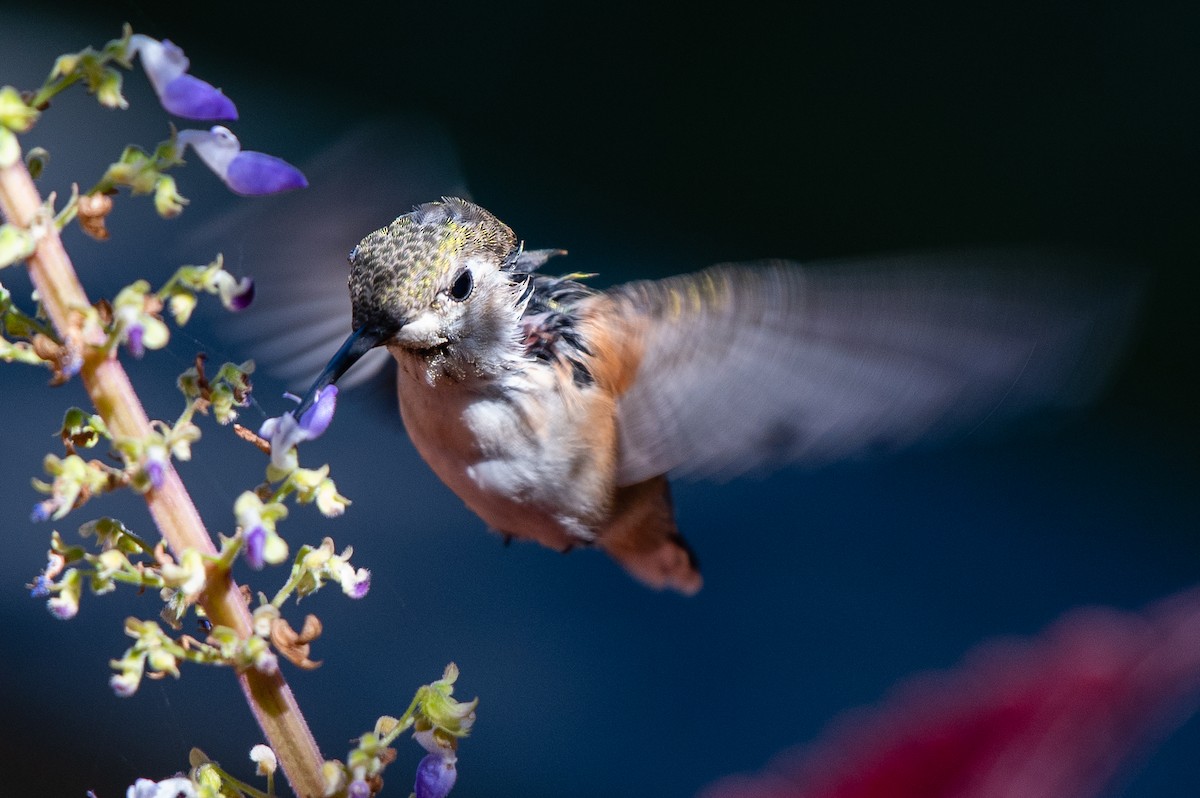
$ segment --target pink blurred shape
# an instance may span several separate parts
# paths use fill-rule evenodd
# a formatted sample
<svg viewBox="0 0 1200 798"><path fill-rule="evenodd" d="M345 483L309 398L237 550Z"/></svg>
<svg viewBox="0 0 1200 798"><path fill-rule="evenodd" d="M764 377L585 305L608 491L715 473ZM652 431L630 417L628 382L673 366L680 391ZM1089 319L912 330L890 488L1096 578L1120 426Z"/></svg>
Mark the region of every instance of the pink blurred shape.
<svg viewBox="0 0 1200 798"><path fill-rule="evenodd" d="M995 640L977 647L955 669L904 680L879 706L844 713L815 743L779 756L760 774L725 778L704 790L699 798L1073 798L1099 795L1196 709L1200 693L1200 589L1192 589L1133 614L1104 609L1074 610L1035 638Z"/></svg>

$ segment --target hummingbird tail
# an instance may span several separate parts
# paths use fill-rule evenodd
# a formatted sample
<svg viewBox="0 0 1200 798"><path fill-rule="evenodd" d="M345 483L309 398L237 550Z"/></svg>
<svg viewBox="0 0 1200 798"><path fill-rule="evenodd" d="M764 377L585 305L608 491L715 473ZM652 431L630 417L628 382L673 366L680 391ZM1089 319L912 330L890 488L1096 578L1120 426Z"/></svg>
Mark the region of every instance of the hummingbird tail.
<svg viewBox="0 0 1200 798"><path fill-rule="evenodd" d="M676 527L668 480L661 475L636 484L618 489L614 502L613 520L599 536L597 543L635 578L649 586L659 589L671 588L687 595L694 595L703 584L695 555Z"/></svg>

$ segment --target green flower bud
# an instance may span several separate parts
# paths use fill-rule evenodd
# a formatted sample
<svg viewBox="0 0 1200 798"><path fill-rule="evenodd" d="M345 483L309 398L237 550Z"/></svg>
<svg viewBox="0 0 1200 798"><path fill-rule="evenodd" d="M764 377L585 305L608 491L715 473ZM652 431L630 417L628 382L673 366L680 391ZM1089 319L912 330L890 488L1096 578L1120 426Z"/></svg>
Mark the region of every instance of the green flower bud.
<svg viewBox="0 0 1200 798"><path fill-rule="evenodd" d="M90 448L96 445L102 437L109 437L107 428L100 416L88 412L78 407L72 407L66 413L59 433L64 442L76 447Z"/></svg>
<svg viewBox="0 0 1200 798"><path fill-rule="evenodd" d="M177 678L181 677L178 668L178 660L176 656L167 650L160 648L155 648L148 652L147 657L147 663L153 673L165 673Z"/></svg>
<svg viewBox="0 0 1200 798"><path fill-rule="evenodd" d="M334 482L330 479L326 479L321 482L316 491L315 501L320 512L326 517L339 517L345 512L345 508L350 504L350 500L338 493Z"/></svg>
<svg viewBox="0 0 1200 798"><path fill-rule="evenodd" d="M164 583L168 587L175 588L182 592L187 600L194 601L206 587L206 576L204 559L200 552L194 549L186 549L177 563L166 563L161 566L161 571Z"/></svg>
<svg viewBox="0 0 1200 798"><path fill-rule="evenodd" d="M212 389L210 397L210 408L214 417L220 424L225 425L236 419L238 414L234 408L236 401L232 388L225 384L218 384Z"/></svg>
<svg viewBox="0 0 1200 798"><path fill-rule="evenodd" d="M15 133L24 133L29 131L37 120L39 112L28 105L22 97L20 92L12 86L2 86L0 90L0 127ZM0 158L0 165L10 165L16 162L15 158L7 162Z"/></svg>
<svg viewBox="0 0 1200 798"><path fill-rule="evenodd" d="M54 616L63 620L69 620L77 614L82 590L82 574L76 569L69 569L57 586L59 591L47 601L47 607Z"/></svg>
<svg viewBox="0 0 1200 798"><path fill-rule="evenodd" d="M243 667L251 667L262 673L271 674L278 670L278 659L267 640L258 636L252 636L241 643L237 663Z"/></svg>
<svg viewBox="0 0 1200 798"><path fill-rule="evenodd" d="M215 791L215 794L222 795L223 782L219 768L212 763L204 763L195 769L194 774L194 778L197 784L202 790L207 789Z"/></svg>
<svg viewBox="0 0 1200 798"><path fill-rule="evenodd" d="M7 127L0 124L0 168L5 168L10 167L18 162L21 156L21 151L19 142L15 134Z"/></svg>
<svg viewBox="0 0 1200 798"><path fill-rule="evenodd" d="M171 295L168 301L168 308L177 325L182 326L186 325L198 303L197 297L191 293L178 292ZM161 209L159 214L162 215Z"/></svg>
<svg viewBox="0 0 1200 798"><path fill-rule="evenodd" d="M9 224L1 224L0 229L0 269L24 260L35 252L37 244L36 238L29 230Z"/></svg>
<svg viewBox="0 0 1200 798"><path fill-rule="evenodd" d="M154 202L156 211L161 217L166 219L173 218L179 215L188 201L177 192L177 186L173 177L164 174L159 176L155 184L155 191Z"/></svg>
<svg viewBox="0 0 1200 798"><path fill-rule="evenodd" d="M168 432L167 440L170 450L171 456L182 461L187 461L191 459L191 444L199 440L202 436L200 428L190 421L182 420Z"/></svg>
<svg viewBox="0 0 1200 798"><path fill-rule="evenodd" d="M437 730L441 730L455 737L466 736L475 722L475 710L478 703L477 698L469 702L460 702L452 697L454 683L458 676L458 669L454 663L449 663L446 668L442 679L422 688L419 715Z"/></svg>
<svg viewBox="0 0 1200 798"><path fill-rule="evenodd" d="M330 798L342 792L348 783L348 779L344 763L337 760L327 760L322 764L323 798Z"/></svg>
<svg viewBox="0 0 1200 798"><path fill-rule="evenodd" d="M34 147L27 152L25 156L25 164L31 175L35 180L40 177L50 159L50 155L48 151L41 147Z"/></svg>
<svg viewBox="0 0 1200 798"><path fill-rule="evenodd" d="M106 69L96 85L95 90L98 101L102 106L124 110L128 108L128 102L121 92L123 75L117 70L111 67Z"/></svg>
<svg viewBox="0 0 1200 798"><path fill-rule="evenodd" d="M121 340L126 343L133 355L140 358L146 349L159 349L165 346L169 340L169 329L155 313L147 311L148 305L149 284L145 280L140 280L121 290L113 302L114 321Z"/></svg>
<svg viewBox="0 0 1200 798"><path fill-rule="evenodd" d="M114 575L132 567L124 553L116 549L108 549L95 557L96 570L91 579L91 587L94 594L101 595L107 593L115 589L116 585Z"/></svg>
<svg viewBox="0 0 1200 798"><path fill-rule="evenodd" d="M78 67L80 60L80 55L76 53L59 56L56 60L52 68L50 75L51 80L73 73Z"/></svg>
<svg viewBox="0 0 1200 798"><path fill-rule="evenodd" d="M317 571L322 569L334 555L334 543L331 538L325 537L319 547L310 549L307 553L302 553L303 555L299 564L305 569L311 571Z"/></svg>

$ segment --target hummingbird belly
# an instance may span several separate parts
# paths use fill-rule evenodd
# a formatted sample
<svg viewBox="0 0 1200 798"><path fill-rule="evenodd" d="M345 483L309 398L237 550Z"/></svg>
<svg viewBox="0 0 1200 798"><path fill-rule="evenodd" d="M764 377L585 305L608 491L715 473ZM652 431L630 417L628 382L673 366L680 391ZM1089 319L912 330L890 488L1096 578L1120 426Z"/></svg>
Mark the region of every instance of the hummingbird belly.
<svg viewBox="0 0 1200 798"><path fill-rule="evenodd" d="M400 412L411 440L435 473L495 531L562 550L592 543L609 518L615 486L615 419L611 400L597 391L573 390L564 395L551 366L534 362L498 377L481 376L458 380L433 376L424 360L415 354L397 353Z"/></svg>

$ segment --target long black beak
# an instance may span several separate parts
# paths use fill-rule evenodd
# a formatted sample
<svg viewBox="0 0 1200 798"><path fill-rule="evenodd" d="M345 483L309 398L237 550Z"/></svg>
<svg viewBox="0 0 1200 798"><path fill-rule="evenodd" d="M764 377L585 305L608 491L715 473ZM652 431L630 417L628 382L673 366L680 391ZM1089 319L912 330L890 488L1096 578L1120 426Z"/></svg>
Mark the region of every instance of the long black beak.
<svg viewBox="0 0 1200 798"><path fill-rule="evenodd" d="M366 353L383 342L387 336L365 325L353 331L327 365L304 396L299 406L291 414L297 419L313 405L319 392L327 386L334 383Z"/></svg>

